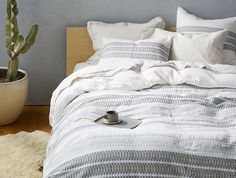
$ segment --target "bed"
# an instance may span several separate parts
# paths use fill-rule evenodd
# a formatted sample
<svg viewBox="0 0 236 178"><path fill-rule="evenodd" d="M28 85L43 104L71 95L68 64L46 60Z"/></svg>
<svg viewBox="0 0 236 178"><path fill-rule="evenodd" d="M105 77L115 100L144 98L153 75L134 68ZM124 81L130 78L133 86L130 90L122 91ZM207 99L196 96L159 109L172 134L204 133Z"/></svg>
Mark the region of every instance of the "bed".
<svg viewBox="0 0 236 178"><path fill-rule="evenodd" d="M190 70L189 66L171 63L167 65L159 64L145 69L141 75L135 71L139 66L129 63L125 65L112 61L106 72L101 64L99 69L93 67L89 70L79 70L72 73L76 64L86 61L94 52L91 41L86 28L67 28L67 72L69 76L59 86L53 95L51 105L50 122L53 127L52 136L47 149L47 158L44 165L44 177L50 178L71 177L99 178L114 177L196 177L200 178L207 177L219 177L225 178L236 177L236 75L233 71L220 73L220 67L200 68L196 67ZM135 129L122 129L97 125L94 121L109 110L116 110L120 116L141 120L141 124ZM124 66L114 72L116 66ZM175 28L170 28L169 31L175 31ZM109 83L112 77L113 83Z"/></svg>

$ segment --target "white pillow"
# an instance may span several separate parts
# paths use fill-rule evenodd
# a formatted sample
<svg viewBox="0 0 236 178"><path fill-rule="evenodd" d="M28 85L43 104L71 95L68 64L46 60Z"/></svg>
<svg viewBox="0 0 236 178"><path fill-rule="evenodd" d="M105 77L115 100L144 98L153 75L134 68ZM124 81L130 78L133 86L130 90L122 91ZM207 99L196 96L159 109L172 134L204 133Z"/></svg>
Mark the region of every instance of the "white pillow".
<svg viewBox="0 0 236 178"><path fill-rule="evenodd" d="M222 64L223 62L223 46L224 42L227 32L227 30L223 30L211 33L195 34L184 34L166 31L157 28L151 38L153 39L158 38L161 36L164 38L169 37L173 37L173 43L171 49L170 59L174 60L178 60L196 63L205 64Z"/></svg>
<svg viewBox="0 0 236 178"><path fill-rule="evenodd" d="M88 59L87 60L87 61L79 63L78 62L74 68L73 72L74 72L85 67L98 64L100 60L101 56L101 52L103 51L99 50L101 51L96 52Z"/></svg>
<svg viewBox="0 0 236 178"><path fill-rule="evenodd" d="M102 50L100 50L96 52L86 61L87 63L95 65L99 63L100 57L101 59Z"/></svg>
<svg viewBox="0 0 236 178"><path fill-rule="evenodd" d="M157 17L146 23L141 24L129 23L124 23L126 22L112 24L100 22L98 21L89 21L87 25L87 27L89 34L90 38L92 39L93 45L94 50L97 51L103 48L103 44L102 39L105 38L113 38L118 39L131 40L135 41L141 39L141 36L142 32L148 29L153 28L160 28L164 29L165 28L165 24L164 20L160 17Z"/></svg>
<svg viewBox="0 0 236 178"><path fill-rule="evenodd" d="M186 33L202 33L215 32L220 30L227 29L228 31L227 37L226 37L224 45L224 63L227 64L236 64L236 17L229 18L225 19L221 19L209 20L203 19L189 13L185 10L179 6L177 14L177 32Z"/></svg>
<svg viewBox="0 0 236 178"><path fill-rule="evenodd" d="M103 41L104 43L104 48L102 54L101 60L103 59L112 58L116 58L121 59L119 58L130 60L152 60L161 61L165 62L168 61L170 49L172 41L172 37L162 38L164 37L157 37L159 38L144 40L139 40L135 42L130 40L110 39L106 38L105 37Z"/></svg>

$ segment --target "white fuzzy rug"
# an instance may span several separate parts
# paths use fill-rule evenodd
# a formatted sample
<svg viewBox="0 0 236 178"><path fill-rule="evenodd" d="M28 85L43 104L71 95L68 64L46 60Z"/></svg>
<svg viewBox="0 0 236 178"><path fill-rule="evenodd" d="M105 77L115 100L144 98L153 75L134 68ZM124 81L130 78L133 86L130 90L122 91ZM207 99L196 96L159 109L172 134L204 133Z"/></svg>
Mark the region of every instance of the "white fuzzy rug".
<svg viewBox="0 0 236 178"><path fill-rule="evenodd" d="M31 133L25 132L21 132L12 135L0 136L0 178L41 178L42 176L43 161L45 157L46 148L49 138L49 134L44 132L36 131Z"/></svg>

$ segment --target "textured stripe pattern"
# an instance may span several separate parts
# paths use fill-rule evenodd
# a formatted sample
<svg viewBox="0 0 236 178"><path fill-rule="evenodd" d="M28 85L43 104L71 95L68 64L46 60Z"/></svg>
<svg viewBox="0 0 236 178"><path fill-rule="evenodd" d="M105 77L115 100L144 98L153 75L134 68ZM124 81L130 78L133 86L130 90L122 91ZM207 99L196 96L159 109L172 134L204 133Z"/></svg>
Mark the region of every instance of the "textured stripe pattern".
<svg viewBox="0 0 236 178"><path fill-rule="evenodd" d="M195 32L200 33L198 32L203 33L209 33L219 31L224 29L209 27L193 26L183 26L185 27L181 27L177 28L177 31L182 33ZM224 44L224 49L228 50L232 50L232 51L236 52L236 34L230 31L228 31Z"/></svg>
<svg viewBox="0 0 236 178"><path fill-rule="evenodd" d="M44 177L56 178L81 177L89 178L124 177L206 177L225 177L230 178L236 177L236 89L218 88L213 89L201 88L189 85L179 85L175 86L163 85L156 85L151 88L141 91L122 91L113 90L96 91L84 94L73 100L66 108L58 123L53 129L53 134L47 152L47 158L45 164L45 168ZM142 124L133 130L126 129L122 129L100 126L92 121L104 114L108 110L116 110L120 117L131 117L135 119L142 119Z"/></svg>
<svg viewBox="0 0 236 178"><path fill-rule="evenodd" d="M134 177L153 177L150 175L158 175L158 174L167 176L195 177L222 177L233 178L236 174L235 168L236 160L228 160L220 158L198 156L194 155L185 154L162 151L148 150L144 151L128 150L114 150L108 151L98 152L82 156L82 157L73 159L61 165L51 174L50 178L67 177L119 177L120 174L124 175L124 177L130 177L130 175L137 175Z"/></svg>
<svg viewBox="0 0 236 178"><path fill-rule="evenodd" d="M169 53L170 49L166 47L166 46L160 43L154 42L142 41L138 41L140 42L111 42L105 45L103 51L102 58L123 58L138 59L151 60L155 60L168 61Z"/></svg>

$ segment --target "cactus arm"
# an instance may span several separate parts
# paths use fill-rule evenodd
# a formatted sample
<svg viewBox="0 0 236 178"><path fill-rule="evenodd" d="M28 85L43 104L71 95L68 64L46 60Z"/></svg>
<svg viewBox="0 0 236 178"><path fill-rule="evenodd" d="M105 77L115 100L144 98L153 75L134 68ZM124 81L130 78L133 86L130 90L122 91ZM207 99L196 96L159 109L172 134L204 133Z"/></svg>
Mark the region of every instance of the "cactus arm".
<svg viewBox="0 0 236 178"><path fill-rule="evenodd" d="M14 46L14 56L11 58L17 58L20 54L21 50L25 44L24 37L21 35L19 35L16 42Z"/></svg>
<svg viewBox="0 0 236 178"><path fill-rule="evenodd" d="M25 40L25 43L20 52L22 54L26 53L31 47L35 42L36 37L38 32L38 25L34 25L34 27L33 25L28 35Z"/></svg>
<svg viewBox="0 0 236 178"><path fill-rule="evenodd" d="M25 43L24 38L22 35L19 35L16 42L14 46L14 50L16 50L13 52L18 53L19 52L22 47L23 47Z"/></svg>
<svg viewBox="0 0 236 178"><path fill-rule="evenodd" d="M7 11L6 28L6 33L5 31L6 37L6 46L8 55L12 58L14 55L14 44L17 42L19 34L18 24L17 20L18 10L16 2L16 0L8 0L7 3Z"/></svg>
<svg viewBox="0 0 236 178"><path fill-rule="evenodd" d="M11 16L8 16L9 22L10 20L11 30L11 42L14 43L16 42L19 34L18 23L17 19L18 11L16 0L9 0L10 3L11 1L10 9L11 7Z"/></svg>
<svg viewBox="0 0 236 178"><path fill-rule="evenodd" d="M6 25L6 34L5 32L6 38L6 46L7 52L11 59L12 55L12 51L14 50L11 42L11 25L10 20L11 19L7 18Z"/></svg>
<svg viewBox="0 0 236 178"><path fill-rule="evenodd" d="M7 15L10 19L11 17L11 11L12 7L11 9L12 4L11 6L12 2L12 0L7 0Z"/></svg>
<svg viewBox="0 0 236 178"><path fill-rule="evenodd" d="M12 26L12 30L11 28L12 35L11 39L14 44L16 42L19 35L19 31L18 26L17 17L14 15L11 20Z"/></svg>

